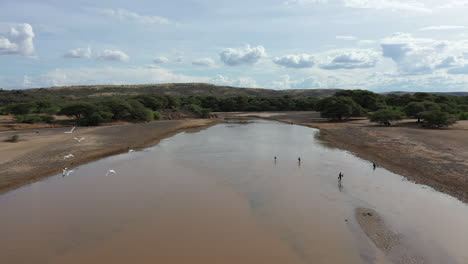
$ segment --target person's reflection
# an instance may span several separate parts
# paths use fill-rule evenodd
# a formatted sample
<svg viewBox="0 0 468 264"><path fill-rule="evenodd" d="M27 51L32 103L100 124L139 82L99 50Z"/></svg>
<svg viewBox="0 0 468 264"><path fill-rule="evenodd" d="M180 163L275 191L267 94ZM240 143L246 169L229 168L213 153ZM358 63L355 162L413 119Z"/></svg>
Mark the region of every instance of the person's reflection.
<svg viewBox="0 0 468 264"><path fill-rule="evenodd" d="M339 192L342 192L343 186L342 187L342 182L340 181L338 181L338 186Z"/></svg>

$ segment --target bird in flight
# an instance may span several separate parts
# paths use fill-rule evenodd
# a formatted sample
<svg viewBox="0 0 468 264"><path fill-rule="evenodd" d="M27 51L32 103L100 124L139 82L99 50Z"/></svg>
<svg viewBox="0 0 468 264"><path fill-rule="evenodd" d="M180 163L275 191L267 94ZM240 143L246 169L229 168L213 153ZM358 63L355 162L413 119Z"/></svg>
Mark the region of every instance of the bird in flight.
<svg viewBox="0 0 468 264"><path fill-rule="evenodd" d="M69 176L70 174L74 172L74 170L68 170L68 168L64 168L62 172L62 177Z"/></svg>
<svg viewBox="0 0 468 264"><path fill-rule="evenodd" d="M67 154L69 155L65 155L64 158L65 159L73 158L76 157L72 154Z"/></svg>
<svg viewBox="0 0 468 264"><path fill-rule="evenodd" d="M76 127L75 126L73 127L72 128L70 131L66 131L63 133L67 133L70 134L74 132L72 131L74 131Z"/></svg>
<svg viewBox="0 0 468 264"><path fill-rule="evenodd" d="M116 171L111 169L109 169L105 175L106 176L107 176L112 173L115 174L116 174Z"/></svg>
<svg viewBox="0 0 468 264"><path fill-rule="evenodd" d="M74 137L74 140L77 140L75 141L80 142L84 140L85 138L84 137L80 138Z"/></svg>
<svg viewBox="0 0 468 264"><path fill-rule="evenodd" d="M130 149L128 152L128 153L135 152L133 149Z"/></svg>

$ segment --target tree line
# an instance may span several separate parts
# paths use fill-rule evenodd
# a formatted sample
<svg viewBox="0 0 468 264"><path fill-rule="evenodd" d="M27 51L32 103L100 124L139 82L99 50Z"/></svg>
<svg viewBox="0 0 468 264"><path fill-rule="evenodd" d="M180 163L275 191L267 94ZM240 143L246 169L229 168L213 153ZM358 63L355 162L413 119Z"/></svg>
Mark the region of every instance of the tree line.
<svg viewBox="0 0 468 264"><path fill-rule="evenodd" d="M319 111L322 117L332 120L344 120L354 117L368 116L371 121L389 125L394 121L407 117L414 118L422 125L428 127L441 127L450 125L461 119L468 119L468 97L420 93L399 95L393 94L383 95L364 90L343 90L338 92L333 96L321 99L316 97L296 97L289 95L278 97L253 97L243 96L219 97L208 95L183 97L167 95L151 94L101 99L84 99L70 103L55 103L45 100L33 100L29 102L8 104L0 107L0 114L14 114L18 122L32 123L37 122L53 122L53 115L63 115L74 117L77 124L91 126L106 122L121 120L133 122L146 121L163 118L163 113L169 111L188 111L201 118L206 118L212 112L257 111Z"/></svg>

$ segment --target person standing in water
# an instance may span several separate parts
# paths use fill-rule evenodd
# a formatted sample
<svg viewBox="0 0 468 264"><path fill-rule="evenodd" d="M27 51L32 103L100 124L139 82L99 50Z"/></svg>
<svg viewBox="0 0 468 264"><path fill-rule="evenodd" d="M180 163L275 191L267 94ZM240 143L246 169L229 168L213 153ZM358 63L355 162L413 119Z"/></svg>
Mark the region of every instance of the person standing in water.
<svg viewBox="0 0 468 264"><path fill-rule="evenodd" d="M338 178L338 179L341 183L341 181L344 175L340 172Z"/></svg>
<svg viewBox="0 0 468 264"><path fill-rule="evenodd" d="M373 170L377 169L376 168L376 164L377 163L373 162Z"/></svg>

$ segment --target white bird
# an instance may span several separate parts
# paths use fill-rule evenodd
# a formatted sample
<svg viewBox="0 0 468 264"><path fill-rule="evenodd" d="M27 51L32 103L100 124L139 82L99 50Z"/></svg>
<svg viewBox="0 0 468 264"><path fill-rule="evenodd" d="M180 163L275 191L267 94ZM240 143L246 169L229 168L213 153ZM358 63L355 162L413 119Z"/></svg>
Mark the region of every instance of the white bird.
<svg viewBox="0 0 468 264"><path fill-rule="evenodd" d="M75 140L78 142L80 142L85 139L84 137L80 138L74 137L74 141Z"/></svg>
<svg viewBox="0 0 468 264"><path fill-rule="evenodd" d="M68 176L74 172L74 170L65 170L65 168L62 174L63 177Z"/></svg>
<svg viewBox="0 0 468 264"><path fill-rule="evenodd" d="M105 176L107 176L111 173L117 174L116 173L116 171L111 169L109 169L106 174Z"/></svg>
<svg viewBox="0 0 468 264"><path fill-rule="evenodd" d="M68 168L64 168L62 171L62 176L65 176L68 171Z"/></svg>
<svg viewBox="0 0 468 264"><path fill-rule="evenodd" d="M130 149L128 152L128 153L135 152L133 149Z"/></svg>
<svg viewBox="0 0 468 264"><path fill-rule="evenodd" d="M64 158L65 159L67 159L75 157L73 154L67 154L69 155L65 155Z"/></svg>
<svg viewBox="0 0 468 264"><path fill-rule="evenodd" d="M76 127L75 126L73 127L72 128L70 131L63 132L65 133L69 133L70 134L74 132L72 131L74 131Z"/></svg>

